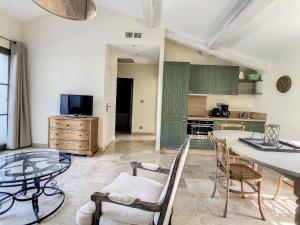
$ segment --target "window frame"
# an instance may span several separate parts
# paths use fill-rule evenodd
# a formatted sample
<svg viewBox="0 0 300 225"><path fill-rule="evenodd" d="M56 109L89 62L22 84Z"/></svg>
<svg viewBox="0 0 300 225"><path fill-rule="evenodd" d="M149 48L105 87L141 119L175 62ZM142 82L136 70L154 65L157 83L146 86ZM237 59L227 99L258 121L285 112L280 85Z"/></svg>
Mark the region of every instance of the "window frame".
<svg viewBox="0 0 300 225"><path fill-rule="evenodd" d="M8 100L9 96L8 98L10 83L9 85L10 71L10 66L8 65L8 80L7 84L4 83L0 83L0 86L7 86L7 109L6 114L0 114L0 117L5 116L6 116L8 122ZM8 63L9 65L10 63L11 52L10 49L5 48L1 46L0 47L0 54L3 54L8 56ZM2 144L0 144L0 150L5 150L6 148L6 143Z"/></svg>

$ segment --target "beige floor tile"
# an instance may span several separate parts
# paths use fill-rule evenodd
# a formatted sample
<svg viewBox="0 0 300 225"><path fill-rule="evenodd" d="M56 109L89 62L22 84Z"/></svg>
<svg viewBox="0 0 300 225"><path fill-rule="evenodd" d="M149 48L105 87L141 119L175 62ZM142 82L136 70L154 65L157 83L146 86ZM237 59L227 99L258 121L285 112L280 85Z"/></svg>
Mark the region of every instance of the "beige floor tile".
<svg viewBox="0 0 300 225"><path fill-rule="evenodd" d="M217 193L216 198L209 198L212 192L215 167L215 156L207 154L190 154L187 159L182 178L180 182L175 201L172 222L173 225L227 225L290 225L294 224L295 198L292 188L287 185L283 185L283 189L278 201L271 200L270 198L275 192L278 179L278 174L269 169L259 167L259 171L263 176L263 190L264 198L263 205L268 222L261 221L256 198L246 199L241 199L240 196L232 194L230 200L228 211L228 218L222 218L225 201L223 191ZM154 136L132 135L121 135L117 137L117 141L113 143L103 152L99 152L92 158L74 156L71 168L63 174L57 177L58 184L65 191L66 197L66 201L62 208L54 215L40 224L50 225L71 225L75 224L75 220L76 210L89 200L92 193L96 191L100 191L103 187L111 183L122 171L133 173L129 163L134 160L139 161L155 163L163 166L169 168L175 155L173 153L159 154L154 151ZM19 225L23 217L28 215L13 211L9 214L0 216L0 225ZM138 170L138 175L144 176L153 179L162 183L166 182L167 176ZM26 151L33 149L21 150Z"/></svg>

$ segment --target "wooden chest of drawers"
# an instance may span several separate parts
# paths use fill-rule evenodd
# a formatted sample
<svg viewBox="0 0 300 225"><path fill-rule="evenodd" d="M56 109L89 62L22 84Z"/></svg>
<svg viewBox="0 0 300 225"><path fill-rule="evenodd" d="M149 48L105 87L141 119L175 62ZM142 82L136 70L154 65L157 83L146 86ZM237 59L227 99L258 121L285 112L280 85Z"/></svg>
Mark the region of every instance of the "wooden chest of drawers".
<svg viewBox="0 0 300 225"><path fill-rule="evenodd" d="M49 118L48 129L48 148L52 149L56 149L60 150L74 154L85 155L92 155L99 150L98 143L98 118L94 117L88 117L82 118L59 116L54 116Z"/></svg>

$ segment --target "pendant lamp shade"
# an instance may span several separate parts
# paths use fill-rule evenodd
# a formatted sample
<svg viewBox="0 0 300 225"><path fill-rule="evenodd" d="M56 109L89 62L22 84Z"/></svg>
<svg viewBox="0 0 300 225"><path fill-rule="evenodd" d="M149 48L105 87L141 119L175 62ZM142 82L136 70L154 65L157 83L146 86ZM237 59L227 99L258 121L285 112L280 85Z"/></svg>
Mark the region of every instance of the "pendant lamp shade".
<svg viewBox="0 0 300 225"><path fill-rule="evenodd" d="M95 0L33 0L37 5L49 12L53 14L67 19L76 20L81 20L81 21L90 19L96 16L97 14L97 9L96 5Z"/></svg>

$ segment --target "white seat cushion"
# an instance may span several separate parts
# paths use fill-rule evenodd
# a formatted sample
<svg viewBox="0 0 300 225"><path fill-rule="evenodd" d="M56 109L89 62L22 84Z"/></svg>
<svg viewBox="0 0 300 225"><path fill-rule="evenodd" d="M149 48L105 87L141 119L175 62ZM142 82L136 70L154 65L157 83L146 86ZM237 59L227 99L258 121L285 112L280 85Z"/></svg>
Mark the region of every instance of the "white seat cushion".
<svg viewBox="0 0 300 225"><path fill-rule="evenodd" d="M117 221L111 219L105 216L101 216L100 219L99 225L132 225L134 224L130 224Z"/></svg>
<svg viewBox="0 0 300 225"><path fill-rule="evenodd" d="M105 187L100 191L103 193L126 193L135 196L141 200L154 203L158 202L161 193L164 187L163 185L157 182L147 178L143 177L136 177L123 172L118 177L113 183ZM139 225L151 225L153 220L153 213L141 210L111 203L104 202L102 205L102 214L106 219L110 219L115 221L122 222L120 225L126 224ZM89 202L83 206L79 209L76 215L76 221L78 225L91 225L92 215L95 209L95 206L93 202ZM100 223L102 225L101 220Z"/></svg>
<svg viewBox="0 0 300 225"><path fill-rule="evenodd" d="M87 202L89 203L84 204L81 208L77 210L76 215L76 224L79 225L92 225L93 214L95 210L95 203L91 201Z"/></svg>

